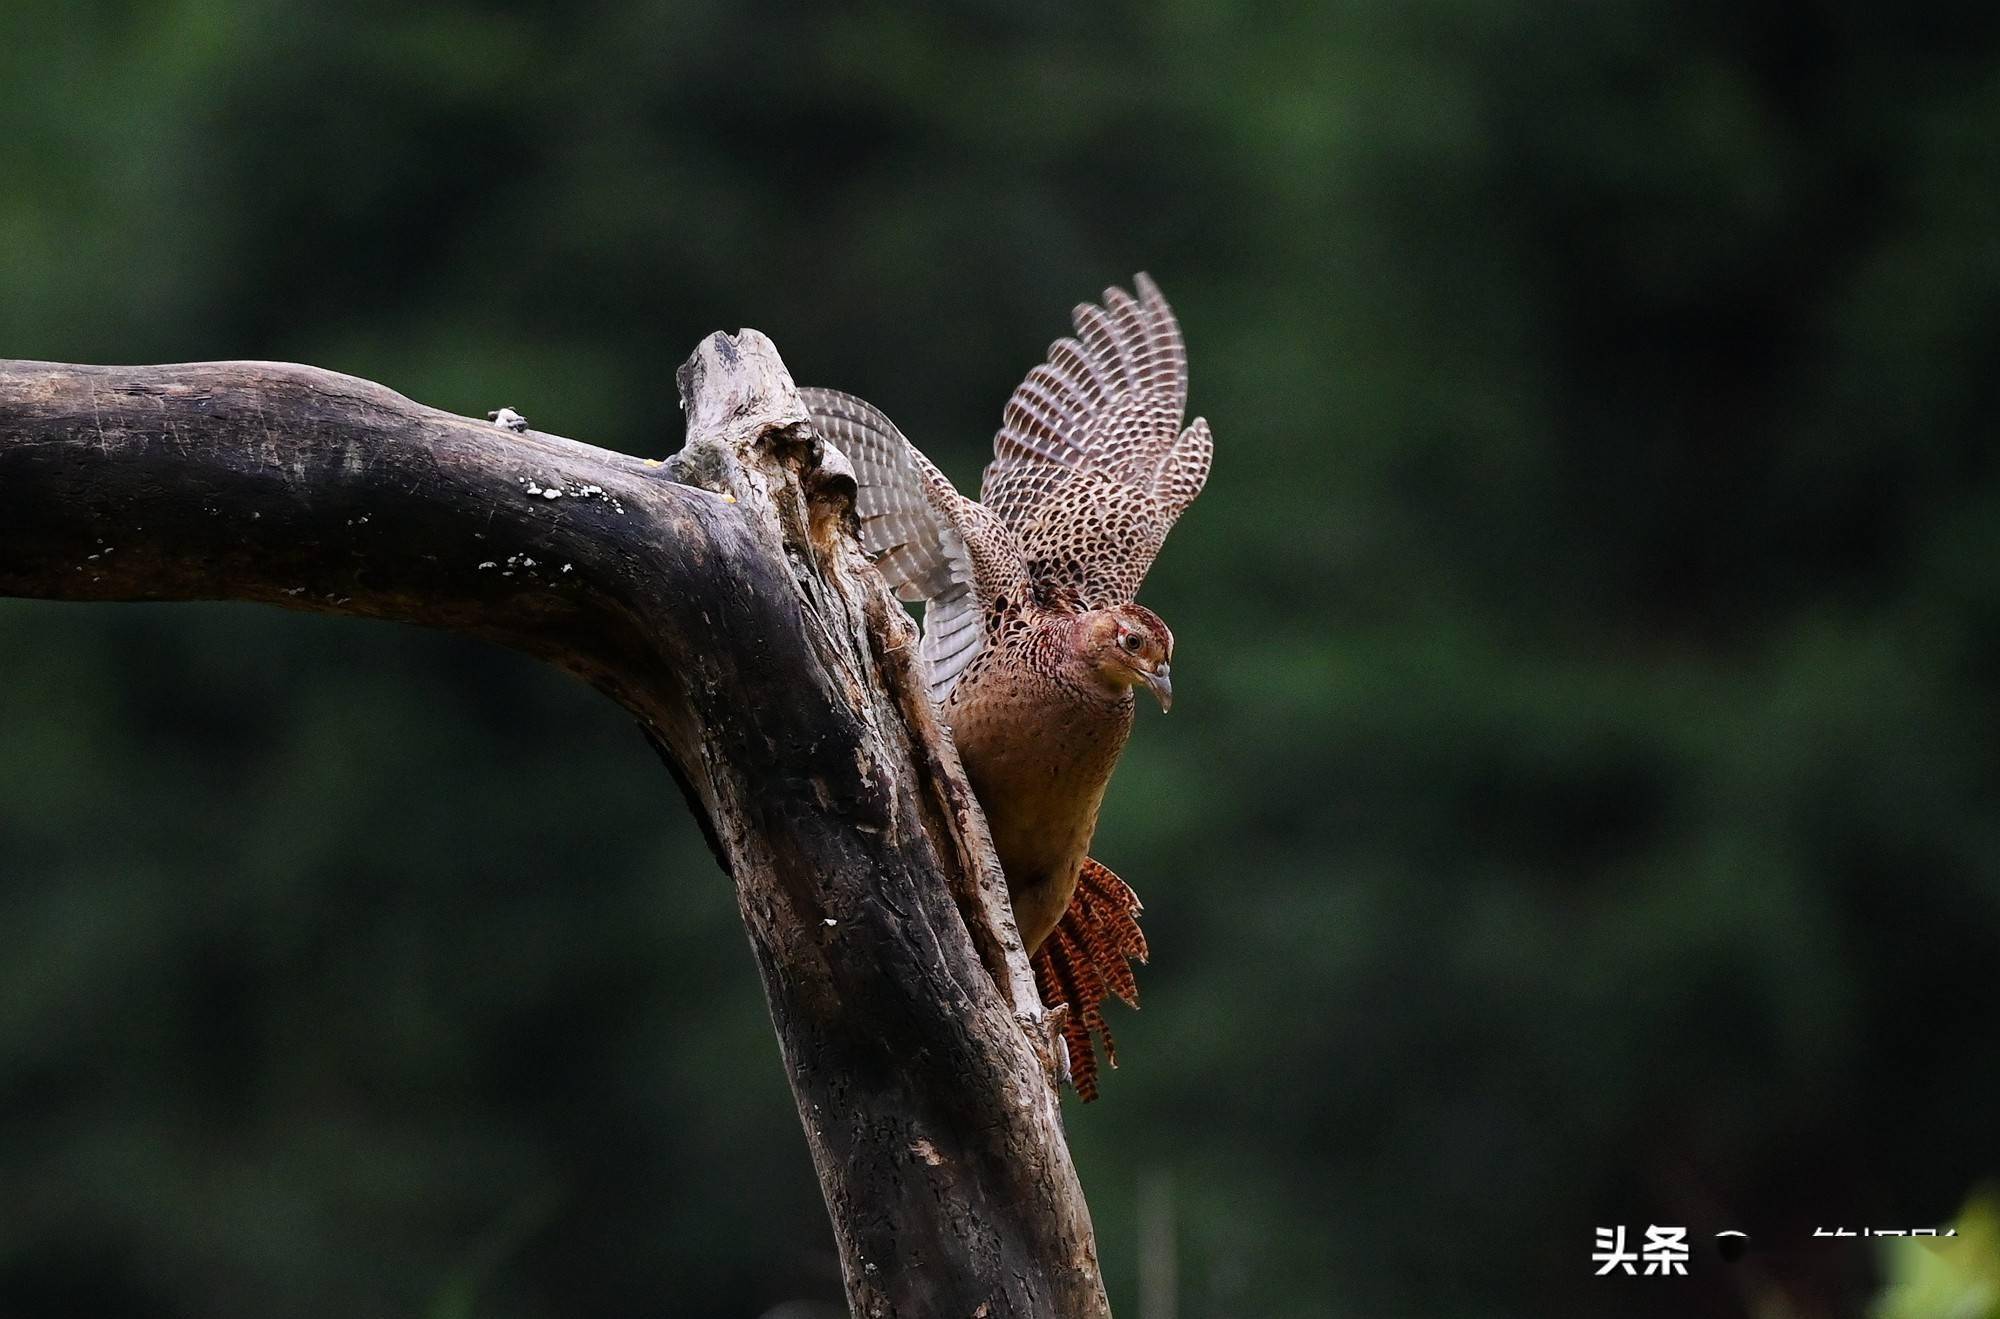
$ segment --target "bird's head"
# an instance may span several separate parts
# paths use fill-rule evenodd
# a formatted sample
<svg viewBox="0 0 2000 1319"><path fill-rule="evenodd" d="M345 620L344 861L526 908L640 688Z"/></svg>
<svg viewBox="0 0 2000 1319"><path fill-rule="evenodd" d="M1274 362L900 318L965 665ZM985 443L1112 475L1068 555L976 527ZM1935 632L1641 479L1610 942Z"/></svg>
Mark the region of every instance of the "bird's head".
<svg viewBox="0 0 2000 1319"><path fill-rule="evenodd" d="M1149 688L1165 712L1172 706L1170 663L1174 644L1173 635L1164 622L1150 610L1135 604L1125 604L1088 613L1083 618L1081 653L1097 680L1120 692L1139 686Z"/></svg>

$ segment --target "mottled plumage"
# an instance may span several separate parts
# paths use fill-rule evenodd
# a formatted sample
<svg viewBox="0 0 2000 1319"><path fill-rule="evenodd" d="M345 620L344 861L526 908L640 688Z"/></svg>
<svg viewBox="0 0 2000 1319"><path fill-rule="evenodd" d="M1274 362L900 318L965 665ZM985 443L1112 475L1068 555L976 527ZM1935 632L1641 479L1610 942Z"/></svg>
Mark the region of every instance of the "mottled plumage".
<svg viewBox="0 0 2000 1319"><path fill-rule="evenodd" d="M1116 1064L1099 1006L1108 993L1137 1004L1127 958L1145 956L1132 890L1086 855L1105 788L1130 732L1136 686L1147 686L1168 706L1173 635L1158 617L1132 600L1174 521L1203 487L1213 446L1204 420L1182 428L1187 392L1186 355L1177 323L1157 288L1142 273L1134 297L1116 288L1073 314L1078 337L1057 341L1009 399L977 502L964 498L881 412L861 400L828 389L800 391L818 426L852 460L858 479L857 509L864 544L900 598L925 605L922 648L931 687L987 818L1045 1000L1069 1004L1073 1077L1084 1098L1095 1094L1091 1031L1097 1030Z"/></svg>

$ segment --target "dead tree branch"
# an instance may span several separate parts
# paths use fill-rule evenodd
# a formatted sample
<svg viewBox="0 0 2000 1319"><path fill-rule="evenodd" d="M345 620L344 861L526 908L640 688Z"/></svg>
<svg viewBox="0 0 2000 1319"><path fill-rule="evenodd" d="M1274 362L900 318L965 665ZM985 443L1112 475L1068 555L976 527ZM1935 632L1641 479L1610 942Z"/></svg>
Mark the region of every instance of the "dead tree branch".
<svg viewBox="0 0 2000 1319"><path fill-rule="evenodd" d="M853 1313L869 1316L1094 1316L1107 1314L1087 1212L1062 1135L1038 1004L977 805L922 692L910 623L861 556L852 533L852 479L838 453L814 437L777 352L761 334L709 338L679 373L689 432L685 449L662 466L537 432L518 433L421 407L378 385L301 366L249 362L125 368L0 361L0 594L66 600L240 600L443 627L519 649L577 675L624 706L654 736L734 885L833 1224Z"/></svg>

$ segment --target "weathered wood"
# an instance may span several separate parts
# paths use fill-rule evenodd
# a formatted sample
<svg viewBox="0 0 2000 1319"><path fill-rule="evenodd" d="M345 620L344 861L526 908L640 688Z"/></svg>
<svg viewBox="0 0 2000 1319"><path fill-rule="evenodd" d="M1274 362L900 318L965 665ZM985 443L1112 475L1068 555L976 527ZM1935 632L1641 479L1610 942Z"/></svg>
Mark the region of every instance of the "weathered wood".
<svg viewBox="0 0 2000 1319"><path fill-rule="evenodd" d="M1087 1212L1062 1135L1040 1010L981 816L915 672L913 627L860 555L852 532L852 479L838 453L817 441L769 340L749 331L709 338L681 371L689 443L663 466L536 432L521 434L421 407L375 384L303 367L258 362L127 368L0 362L0 594L79 600L238 599L446 627L523 650L582 677L632 712L661 747L737 893L838 1242L851 1309L867 1316L1107 1315Z"/></svg>

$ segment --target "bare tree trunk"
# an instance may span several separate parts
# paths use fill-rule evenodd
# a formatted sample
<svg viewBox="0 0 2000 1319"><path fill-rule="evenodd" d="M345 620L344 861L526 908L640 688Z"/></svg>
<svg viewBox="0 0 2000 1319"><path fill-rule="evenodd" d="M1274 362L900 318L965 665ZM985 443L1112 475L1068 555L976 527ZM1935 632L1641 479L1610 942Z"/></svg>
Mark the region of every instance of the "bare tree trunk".
<svg viewBox="0 0 2000 1319"><path fill-rule="evenodd" d="M851 1310L862 1316L1105 1316L1089 1216L1061 1132L1044 1021L980 813L915 670L914 629L857 550L846 461L814 436L776 351L760 333L709 338L679 373L689 435L683 452L658 465L541 433L517 433L421 407L371 383L299 366L248 362L124 368L0 361L0 594L74 600L236 599L445 627L517 648L578 675L632 712L657 742L736 890L837 1239Z"/></svg>

